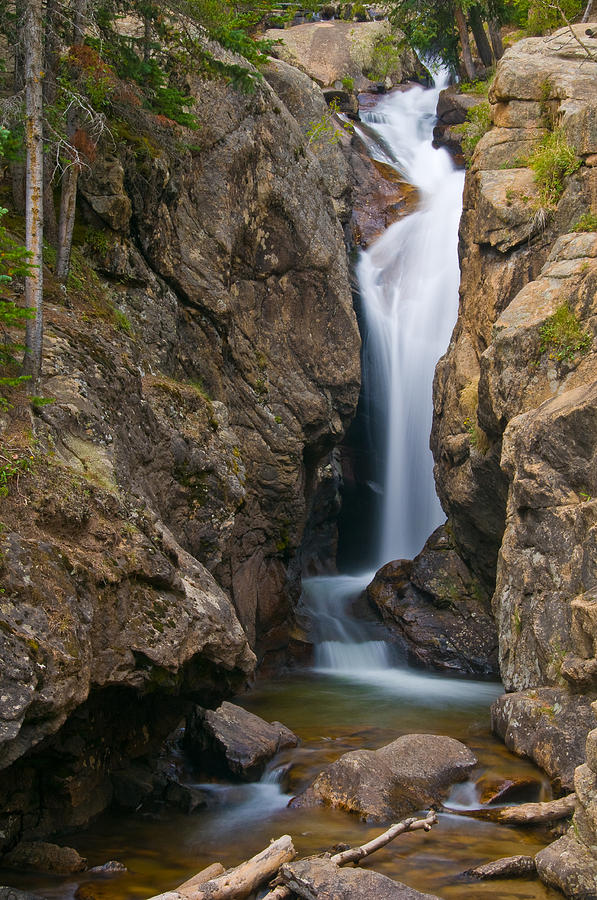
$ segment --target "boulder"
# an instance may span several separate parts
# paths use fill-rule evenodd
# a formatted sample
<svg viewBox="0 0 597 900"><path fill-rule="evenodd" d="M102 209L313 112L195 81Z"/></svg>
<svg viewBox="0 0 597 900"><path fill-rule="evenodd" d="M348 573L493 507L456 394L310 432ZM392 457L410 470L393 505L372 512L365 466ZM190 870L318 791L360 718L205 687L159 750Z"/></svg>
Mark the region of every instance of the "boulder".
<svg viewBox="0 0 597 900"><path fill-rule="evenodd" d="M436 670L483 676L497 674L497 634L491 613L489 598L482 586L456 552L453 541L447 528L441 525L432 535L414 561L400 560L386 564L377 574L367 589L368 600L381 614L385 623L406 649L412 662Z"/></svg>
<svg viewBox="0 0 597 900"><path fill-rule="evenodd" d="M571 829L568 833L539 852L535 858L538 875L544 883L563 892L570 900L594 900L597 896L597 859L593 849L588 847L577 839Z"/></svg>
<svg viewBox="0 0 597 900"><path fill-rule="evenodd" d="M110 876L122 874L128 871L127 867L122 863L116 860L110 860L105 863L88 869L87 874Z"/></svg>
<svg viewBox="0 0 597 900"><path fill-rule="evenodd" d="M464 744L449 737L426 734L408 734L375 751L365 750L350 751L326 768L306 791L291 801L291 806L300 807L327 805L355 813L364 821L387 822L439 803L445 798L453 784L466 780L478 760Z"/></svg>
<svg viewBox="0 0 597 900"><path fill-rule="evenodd" d="M64 875L84 871L87 865L87 860L83 858L72 848L40 841L22 842L1 859L2 866L6 868Z"/></svg>
<svg viewBox="0 0 597 900"><path fill-rule="evenodd" d="M492 728L505 742L509 749L532 760L549 775L559 790L574 791L574 770L585 760L585 745L587 733L595 723L595 715L589 699L577 696L571 696L563 689L544 687L501 696L493 703L491 711Z"/></svg>
<svg viewBox="0 0 597 900"><path fill-rule="evenodd" d="M279 722L268 723L250 712L227 701L214 711L195 707L187 722L184 745L191 759L206 772L226 772L247 781L257 780L262 774L268 762L282 749L296 746L299 740L291 731Z"/></svg>
<svg viewBox="0 0 597 900"><path fill-rule="evenodd" d="M341 868L326 858L313 858L285 864L281 870L281 879L296 895L307 900L439 900L432 895L421 893L405 885L376 872L358 868Z"/></svg>
<svg viewBox="0 0 597 900"><path fill-rule="evenodd" d="M266 37L283 42L274 49L275 54L288 63L304 71L323 87L335 87L346 77L352 78L358 90L369 89L371 82L368 77L376 81L388 76L391 84L398 84L411 78L418 78L423 69L413 53L400 47L400 32L391 32L388 20L382 21L361 22L329 21L303 24L280 32L276 30L266 31ZM382 61L376 53L376 44L381 40L387 41L393 49L386 53ZM386 71L379 71L380 61Z"/></svg>
<svg viewBox="0 0 597 900"><path fill-rule="evenodd" d="M486 776L477 781L476 786L480 793L480 802L485 805L521 802L536 802L540 800L542 785L540 780L530 777L507 779L500 779Z"/></svg>

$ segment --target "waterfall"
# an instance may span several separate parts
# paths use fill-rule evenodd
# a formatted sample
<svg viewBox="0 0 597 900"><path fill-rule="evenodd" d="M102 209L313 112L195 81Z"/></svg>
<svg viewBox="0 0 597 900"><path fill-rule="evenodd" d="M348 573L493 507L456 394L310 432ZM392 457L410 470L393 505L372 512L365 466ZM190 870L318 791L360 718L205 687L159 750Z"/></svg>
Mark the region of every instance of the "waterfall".
<svg viewBox="0 0 597 900"><path fill-rule="evenodd" d="M394 157L393 165L419 190L418 210L391 226L360 259L358 275L365 319L363 359L363 381L366 405L371 418L371 438L380 449L384 469L378 479L383 489L383 503L377 551L377 566L396 558L413 558L444 517L435 491L432 455L428 445L432 421L432 384L436 363L446 349L457 317L459 274L457 249L458 227L462 205L463 173L454 169L447 151L432 149L434 112L444 79L440 79L432 91L414 87L407 92L390 95L366 118Z"/></svg>
<svg viewBox="0 0 597 900"><path fill-rule="evenodd" d="M404 92L395 92L380 102L373 112L363 115L368 128L357 129L373 157L390 164L419 191L417 210L391 226L360 258L357 271L365 321L363 348L363 391L372 447L383 464L376 480L382 487L383 505L376 550L377 566L398 558L413 558L444 517L435 490L429 441L432 419L432 384L436 363L447 348L458 310L459 271L457 245L464 175L454 167L446 150L432 148L432 135L438 96L448 80L442 72L431 90L415 86ZM351 605L371 580L373 572L361 575L310 578L304 581L303 602L312 619L317 668L339 672L378 672L391 666L390 650L370 623L352 620Z"/></svg>

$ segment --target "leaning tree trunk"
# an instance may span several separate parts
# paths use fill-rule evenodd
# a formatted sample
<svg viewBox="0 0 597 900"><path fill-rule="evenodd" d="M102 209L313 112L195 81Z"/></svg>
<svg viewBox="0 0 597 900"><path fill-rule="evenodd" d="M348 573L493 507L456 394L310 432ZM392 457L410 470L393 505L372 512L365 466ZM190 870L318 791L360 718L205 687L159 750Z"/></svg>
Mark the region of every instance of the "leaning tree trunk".
<svg viewBox="0 0 597 900"><path fill-rule="evenodd" d="M471 51L468 33L468 28L462 8L457 2L454 8L455 18L459 33L461 46L463 63L467 77L471 81L475 79L476 74Z"/></svg>
<svg viewBox="0 0 597 900"><path fill-rule="evenodd" d="M23 0L15 0L15 16L16 30L13 36L14 44L14 93L18 94L24 90L25 84L25 67L24 40L23 35L25 16L25 6ZM15 209L19 214L24 215L25 211L25 167L22 161L18 160L10 162L13 201Z"/></svg>
<svg viewBox="0 0 597 900"><path fill-rule="evenodd" d="M60 214L58 228L58 248L55 273L57 280L61 282L66 282L69 272L76 207L77 186L80 167L78 162L73 161L63 175L61 197Z"/></svg>
<svg viewBox="0 0 597 900"><path fill-rule="evenodd" d="M69 114L67 122L67 130L68 140L73 148L72 161L63 174L58 229L57 254L55 273L57 280L64 283L68 278L72 248L73 233L75 221L78 179L81 168L78 153L74 148L75 137L79 123L80 115L78 108L73 107ZM87 0L76 0L74 7L73 32L73 38L75 45L84 43L86 28Z"/></svg>
<svg viewBox="0 0 597 900"><path fill-rule="evenodd" d="M592 13L593 5L593 0L588 0L582 19L582 24L588 22L590 17Z"/></svg>
<svg viewBox="0 0 597 900"><path fill-rule="evenodd" d="M491 47L484 28L483 21L480 10L478 6L472 6L469 11L469 21L479 55L483 64L486 68L490 68L493 63L493 56Z"/></svg>
<svg viewBox="0 0 597 900"><path fill-rule="evenodd" d="M73 44L75 45L84 44L86 29L87 5L87 0L77 0L74 7L73 30Z"/></svg>
<svg viewBox="0 0 597 900"><path fill-rule="evenodd" d="M499 22L492 18L488 18L488 29L494 55L496 62L503 56L504 50Z"/></svg>
<svg viewBox="0 0 597 900"><path fill-rule="evenodd" d="M41 371L43 324L42 304L43 288L43 93L42 85L43 73L42 40L42 0L26 0L23 36L25 47L25 84L26 104L25 127L26 159L26 189L25 193L26 245L31 255L30 262L35 267L25 280L25 305L35 312L35 318L28 320L26 328L26 351L24 363L25 372L32 376L34 392Z"/></svg>

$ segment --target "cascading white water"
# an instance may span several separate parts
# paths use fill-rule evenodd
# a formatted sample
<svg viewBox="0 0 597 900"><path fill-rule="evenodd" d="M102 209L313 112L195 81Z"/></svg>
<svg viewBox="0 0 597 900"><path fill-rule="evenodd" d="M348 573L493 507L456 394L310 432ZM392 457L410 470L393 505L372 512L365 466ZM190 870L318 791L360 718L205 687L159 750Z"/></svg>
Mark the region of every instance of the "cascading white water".
<svg viewBox="0 0 597 900"><path fill-rule="evenodd" d="M383 511L378 549L378 565L397 558L413 558L444 517L434 487L432 456L429 447L432 416L432 383L436 363L447 347L457 314L459 275L457 248L458 226L462 205L463 173L455 169L446 150L432 148L432 133L438 96L446 81L442 76L431 91L418 87L388 97L366 118L395 158L394 165L419 192L418 210L396 223L359 259L358 276L366 324L363 358L363 381L369 408L374 411L373 438L384 446L385 471L380 475L383 489Z"/></svg>
<svg viewBox="0 0 597 900"><path fill-rule="evenodd" d="M384 497L377 552L377 566L396 558L413 558L444 517L434 487L433 462L429 446L432 415L432 383L436 363L448 345L457 314L459 275L457 248L458 225L462 206L463 172L456 171L446 150L432 148L432 134L438 97L448 78L442 73L430 91L417 86L385 98L373 112L363 116L369 127L359 131L373 156L394 166L419 192L418 210L391 226L359 260L358 277L366 324L363 351L363 391L370 422L371 439L384 461L384 471L378 475ZM390 646L371 633L371 626L351 619L350 604L372 579L372 572L357 576L321 577L304 581L304 603L312 618L317 669L374 678L391 666Z"/></svg>

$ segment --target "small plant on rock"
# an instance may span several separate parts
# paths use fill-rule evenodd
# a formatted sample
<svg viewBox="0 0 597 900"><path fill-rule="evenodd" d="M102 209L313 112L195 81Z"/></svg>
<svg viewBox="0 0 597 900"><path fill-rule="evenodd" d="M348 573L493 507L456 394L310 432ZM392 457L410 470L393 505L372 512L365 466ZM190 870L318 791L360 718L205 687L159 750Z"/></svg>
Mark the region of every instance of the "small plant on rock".
<svg viewBox="0 0 597 900"><path fill-rule="evenodd" d="M529 159L528 163L535 173L535 181L538 187L541 204L548 209L555 209L563 193L565 184L565 178L578 170L581 165L581 160L577 157L575 149L569 145L563 131L560 127L546 135Z"/></svg>
<svg viewBox="0 0 597 900"><path fill-rule="evenodd" d="M597 215L591 212L584 213L579 220L571 230L575 232L597 232Z"/></svg>
<svg viewBox="0 0 597 900"><path fill-rule="evenodd" d="M492 126L491 108L488 102L482 102L470 108L467 112L467 121L454 127L454 131L461 135L463 152L468 164L471 159L474 151L481 138Z"/></svg>
<svg viewBox="0 0 597 900"><path fill-rule="evenodd" d="M550 352L550 357L555 359L559 362L572 362L577 354L586 354L592 345L592 336L583 329L577 317L565 302L557 309L555 313L546 320L540 331L540 353Z"/></svg>

